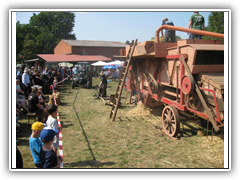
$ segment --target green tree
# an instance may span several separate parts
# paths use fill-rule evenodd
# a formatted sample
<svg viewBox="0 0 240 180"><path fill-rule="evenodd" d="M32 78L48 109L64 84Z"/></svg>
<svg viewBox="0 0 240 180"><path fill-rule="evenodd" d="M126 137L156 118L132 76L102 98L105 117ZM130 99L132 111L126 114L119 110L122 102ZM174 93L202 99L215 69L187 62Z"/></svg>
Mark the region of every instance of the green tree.
<svg viewBox="0 0 240 180"><path fill-rule="evenodd" d="M207 31L219 33L224 33L224 12L211 12L211 13L208 18L208 26L204 29ZM222 40L221 38L217 38L208 36L203 36L203 39L209 39L218 40Z"/></svg>
<svg viewBox="0 0 240 180"><path fill-rule="evenodd" d="M74 21L75 15L76 14L69 12L41 12L37 15L34 13L30 20L30 25L38 28L42 32L51 34L59 41L62 39L70 39L75 40L76 38L74 32L73 34L71 33L73 30L75 19Z"/></svg>
<svg viewBox="0 0 240 180"><path fill-rule="evenodd" d="M31 57L28 56L29 54L29 52L26 55L25 53L30 50L25 49L26 48L28 47L32 49L31 50L31 51L35 52L37 51L30 46L29 45L31 39L32 42L36 42L36 37L40 32L37 28L33 27L28 24L20 24L19 20L16 24L16 51L17 63L20 63L20 55L23 55L25 60L26 59L32 58L32 54ZM35 48L35 45L34 46ZM30 53L31 54L33 53Z"/></svg>
<svg viewBox="0 0 240 180"><path fill-rule="evenodd" d="M20 22L16 23L17 55L18 59L22 54L24 57L24 59L37 58L36 54L50 54L54 52L54 49L61 39L68 39L75 40L76 38L74 33L72 33L74 25L74 20L75 16L74 13L68 12L41 12L37 15L34 13L30 20L30 24L20 24Z"/></svg>
<svg viewBox="0 0 240 180"><path fill-rule="evenodd" d="M59 41L59 40L55 38L53 34L43 31L44 32L42 32L38 35L36 39L37 39L36 43L37 47L37 53L40 54L52 54L54 51L54 49L56 45Z"/></svg>
<svg viewBox="0 0 240 180"><path fill-rule="evenodd" d="M32 35L34 34L28 33L24 40L23 47L23 51L22 49L21 54L23 54L24 58L25 59L34 58L36 55L36 38Z"/></svg>

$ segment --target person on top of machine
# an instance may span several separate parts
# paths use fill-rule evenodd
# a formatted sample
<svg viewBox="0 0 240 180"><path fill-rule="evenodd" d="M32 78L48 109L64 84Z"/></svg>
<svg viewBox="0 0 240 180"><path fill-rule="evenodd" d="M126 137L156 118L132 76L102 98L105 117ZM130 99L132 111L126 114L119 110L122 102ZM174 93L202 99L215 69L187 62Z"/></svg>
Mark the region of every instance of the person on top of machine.
<svg viewBox="0 0 240 180"><path fill-rule="evenodd" d="M200 12L194 12L194 15L191 16L190 19L188 27L189 29L192 28L190 29L204 30L205 32L205 21L203 16L198 13ZM202 39L202 35L194 34L190 33L188 40L189 39Z"/></svg>
<svg viewBox="0 0 240 180"><path fill-rule="evenodd" d="M169 39L170 38L171 38L171 42L175 42L175 31L173 30L166 29L165 31L165 35L164 42L167 43L168 43ZM165 17L162 21L162 25L169 25L174 26L173 22L169 20L167 20L169 19ZM163 38L163 30L161 30L161 34Z"/></svg>

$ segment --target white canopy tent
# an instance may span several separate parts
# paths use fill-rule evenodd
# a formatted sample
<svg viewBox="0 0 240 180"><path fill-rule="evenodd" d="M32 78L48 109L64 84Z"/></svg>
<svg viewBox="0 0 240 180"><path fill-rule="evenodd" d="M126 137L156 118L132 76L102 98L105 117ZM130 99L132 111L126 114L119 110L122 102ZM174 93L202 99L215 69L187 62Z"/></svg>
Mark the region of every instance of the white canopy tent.
<svg viewBox="0 0 240 180"><path fill-rule="evenodd" d="M103 66L108 65L108 63L101 61L97 61L99 62L96 62L90 65L95 66Z"/></svg>
<svg viewBox="0 0 240 180"><path fill-rule="evenodd" d="M124 63L124 61L116 60L115 61L109 62L108 61L107 65L111 64L118 65L123 65Z"/></svg>

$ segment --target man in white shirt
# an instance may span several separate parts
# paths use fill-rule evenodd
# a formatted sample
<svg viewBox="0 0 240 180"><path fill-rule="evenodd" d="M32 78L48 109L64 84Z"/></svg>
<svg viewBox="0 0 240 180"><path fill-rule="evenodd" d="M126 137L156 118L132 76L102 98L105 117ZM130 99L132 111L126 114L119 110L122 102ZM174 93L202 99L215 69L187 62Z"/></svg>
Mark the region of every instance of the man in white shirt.
<svg viewBox="0 0 240 180"><path fill-rule="evenodd" d="M26 69L25 67L24 72L22 75L22 83L23 83L25 87L24 90L25 96L27 99L30 92L31 92L30 81L28 73L30 71L27 67Z"/></svg>
<svg viewBox="0 0 240 180"><path fill-rule="evenodd" d="M106 73L104 73L107 79L108 79L108 76L109 74L107 69L106 68L104 72Z"/></svg>

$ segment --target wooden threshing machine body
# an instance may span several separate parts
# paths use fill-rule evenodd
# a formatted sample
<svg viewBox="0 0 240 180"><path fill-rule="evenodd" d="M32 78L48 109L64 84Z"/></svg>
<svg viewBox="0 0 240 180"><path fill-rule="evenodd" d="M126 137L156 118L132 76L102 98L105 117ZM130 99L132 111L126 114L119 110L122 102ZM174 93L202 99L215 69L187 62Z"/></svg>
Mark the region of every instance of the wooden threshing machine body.
<svg viewBox="0 0 240 180"><path fill-rule="evenodd" d="M153 107L164 104L167 106L163 109L162 116L162 122L166 132L170 136L176 136L179 130L179 111L186 111L211 122L215 130L218 131L223 128L224 124L224 46L221 40L196 40L189 39L185 40L179 40L175 43L163 43L151 41L140 43L136 46L129 69L126 82L128 91L132 91L137 101L142 100L144 104ZM127 52L129 47L125 47Z"/></svg>

